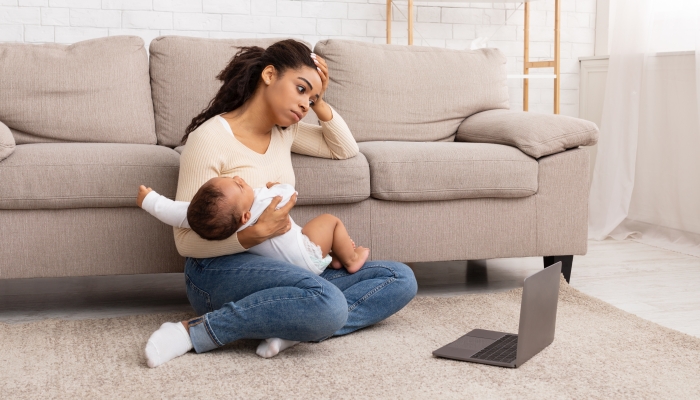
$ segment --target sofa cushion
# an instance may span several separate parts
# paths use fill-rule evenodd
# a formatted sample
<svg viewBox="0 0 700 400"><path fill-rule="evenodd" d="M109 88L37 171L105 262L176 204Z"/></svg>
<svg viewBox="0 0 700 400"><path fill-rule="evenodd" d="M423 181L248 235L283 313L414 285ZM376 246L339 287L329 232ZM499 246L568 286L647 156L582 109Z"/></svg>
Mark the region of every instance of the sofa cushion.
<svg viewBox="0 0 700 400"><path fill-rule="evenodd" d="M221 82L215 78L226 66L240 48L244 46L257 46L265 48L278 41L287 38L241 39L212 39L172 36L162 36L153 40L149 46L151 82L157 138L160 145L175 147L180 144L186 128L201 111L206 108L221 86Z"/></svg>
<svg viewBox="0 0 700 400"><path fill-rule="evenodd" d="M14 152L15 146L15 141L9 128L0 121L0 162L6 158Z"/></svg>
<svg viewBox="0 0 700 400"><path fill-rule="evenodd" d="M538 184L538 162L514 148L497 144L425 142L382 142L359 142L360 151L367 157L370 167L371 197L382 200L405 201L426 201L492 197L506 198L531 196L537 192Z"/></svg>
<svg viewBox="0 0 700 400"><path fill-rule="evenodd" d="M17 145L13 155L0 163L0 209L46 209L104 207L136 207L135 200L139 185L143 184L170 198L175 197L179 170L179 155L173 150L163 146L130 144L60 143Z"/></svg>
<svg viewBox="0 0 700 400"><path fill-rule="evenodd" d="M509 108L509 97L506 79L506 59L499 50L490 48L471 51L414 46L374 44L355 41L330 39L317 42L314 51L327 61L330 79L325 98L343 117L358 142L385 140L410 141L427 141L452 140L459 124L468 116L484 110Z"/></svg>
<svg viewBox="0 0 700 400"><path fill-rule="evenodd" d="M532 157L538 158L580 146L589 146L597 143L599 132L595 123L582 119L566 116L504 110L490 110L473 115L468 118L459 126L455 141L505 144L516 147Z"/></svg>
<svg viewBox="0 0 700 400"><path fill-rule="evenodd" d="M134 36L114 36L80 42L71 45L49 44L0 43L0 92L2 96L0 103L0 120L12 130L17 144L48 142L84 142L156 144L156 139L149 79L148 58L142 38Z"/></svg>
<svg viewBox="0 0 700 400"><path fill-rule="evenodd" d="M370 167L364 155L360 153L356 156L345 160L333 160L296 154L292 152L291 157L294 170L296 183L295 187L298 193L297 205L343 204L360 202L370 197Z"/></svg>

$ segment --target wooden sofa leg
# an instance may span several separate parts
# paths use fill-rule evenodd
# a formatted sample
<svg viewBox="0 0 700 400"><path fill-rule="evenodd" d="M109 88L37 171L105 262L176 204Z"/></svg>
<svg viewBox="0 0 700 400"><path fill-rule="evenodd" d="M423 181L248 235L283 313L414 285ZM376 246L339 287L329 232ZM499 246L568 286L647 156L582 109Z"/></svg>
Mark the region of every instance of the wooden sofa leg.
<svg viewBox="0 0 700 400"><path fill-rule="evenodd" d="M561 271L564 276L565 280L569 283L571 274L573 259L573 255L569 255L565 256L544 256L544 266L545 268L557 262L562 261L562 266Z"/></svg>

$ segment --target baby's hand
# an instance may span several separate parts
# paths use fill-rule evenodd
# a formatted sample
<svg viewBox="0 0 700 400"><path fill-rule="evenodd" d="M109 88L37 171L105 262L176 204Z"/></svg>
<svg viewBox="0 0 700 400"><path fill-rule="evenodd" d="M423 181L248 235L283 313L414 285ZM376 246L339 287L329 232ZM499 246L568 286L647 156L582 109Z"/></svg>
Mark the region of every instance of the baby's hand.
<svg viewBox="0 0 700 400"><path fill-rule="evenodd" d="M275 184L280 184L280 182L268 182L266 185L266 186L268 189L272 186L277 185Z"/></svg>
<svg viewBox="0 0 700 400"><path fill-rule="evenodd" d="M153 190L149 187L145 187L144 185L140 185L138 194L136 202L139 207L142 207L143 200L144 200L148 193L149 193Z"/></svg>

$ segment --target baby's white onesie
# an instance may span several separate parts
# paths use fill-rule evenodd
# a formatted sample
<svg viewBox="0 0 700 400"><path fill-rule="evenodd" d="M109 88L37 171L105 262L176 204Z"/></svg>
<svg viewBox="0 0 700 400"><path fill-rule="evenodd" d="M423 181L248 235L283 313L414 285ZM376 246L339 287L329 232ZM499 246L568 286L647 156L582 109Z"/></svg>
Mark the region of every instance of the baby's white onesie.
<svg viewBox="0 0 700 400"><path fill-rule="evenodd" d="M291 229L283 235L276 236L248 249L250 253L273 258L291 263L312 272L317 275L322 273L332 260L330 255L323 257L320 247L312 242L308 237L301 232L301 227L295 223L290 215ZM152 190L143 200L142 208L163 222L169 225L182 228L190 228L187 219L187 209L190 203L170 200ZM240 231L255 223L263 212L269 205L275 196L281 196L283 200L278 204L277 209L285 205L296 192L293 186L286 184L278 184L268 188L254 188L254 201L250 210L251 218L236 231Z"/></svg>

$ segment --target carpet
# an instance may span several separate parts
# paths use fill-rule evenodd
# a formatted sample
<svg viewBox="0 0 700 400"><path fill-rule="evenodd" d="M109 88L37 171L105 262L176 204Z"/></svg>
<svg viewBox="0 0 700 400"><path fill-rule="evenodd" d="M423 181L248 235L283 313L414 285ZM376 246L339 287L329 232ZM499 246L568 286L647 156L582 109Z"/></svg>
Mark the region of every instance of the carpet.
<svg viewBox="0 0 700 400"><path fill-rule="evenodd" d="M142 350L148 337L162 322L186 319L188 314L157 314L93 320L47 320L22 324L0 324L0 392L3 398L232 398L460 398L689 398L700 394L700 339L649 322L575 290L562 281L555 340L550 346L516 370L435 358L431 352L476 327L516 333L522 289L490 294L463 295L452 297L418 297L397 314L380 323L346 336L332 338L321 343L302 343L271 359L263 359L254 354L258 340L242 340L205 354L190 353L154 369L146 367Z"/></svg>

